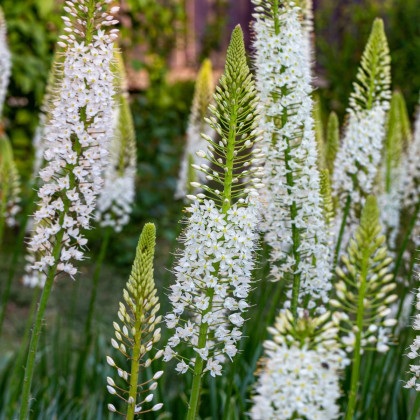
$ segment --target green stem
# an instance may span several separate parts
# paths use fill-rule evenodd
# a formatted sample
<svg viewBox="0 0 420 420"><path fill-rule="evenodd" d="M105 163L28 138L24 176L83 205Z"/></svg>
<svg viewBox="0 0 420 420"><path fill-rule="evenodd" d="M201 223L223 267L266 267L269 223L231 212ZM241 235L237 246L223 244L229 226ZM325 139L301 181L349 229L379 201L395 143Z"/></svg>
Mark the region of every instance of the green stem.
<svg viewBox="0 0 420 420"><path fill-rule="evenodd" d="M92 321L94 313L99 279L103 262L106 255L107 250L110 238L112 232L112 228L106 227L99 254L97 260L92 283L92 290L90 298L88 313L85 324L85 328L84 331L86 340L78 361L76 378L74 388L74 396L77 398L83 395L83 391L85 380L85 373L86 375L85 365L93 337L92 332Z"/></svg>
<svg viewBox="0 0 420 420"><path fill-rule="evenodd" d="M420 407L420 392L417 392L417 393L413 409L411 413L411 415L409 420L416 420L417 418L417 414L419 413Z"/></svg>
<svg viewBox="0 0 420 420"><path fill-rule="evenodd" d="M16 360L14 366L9 386L10 390L10 396L7 402L6 418L13 418L14 408L15 410L15 404L18 398L19 389L20 381L20 374L23 367L24 358L27 354L28 345L30 333L32 325L32 321L35 314L39 296L42 288L36 287L34 289L31 305L25 328L22 340Z"/></svg>
<svg viewBox="0 0 420 420"><path fill-rule="evenodd" d="M21 245L23 245L26 233L26 229L30 213L31 215L35 204L36 190L32 187L32 193L30 197L22 218L20 226L19 234L13 254L12 259L10 266L6 283L5 289L2 295L2 305L0 315L0 336L1 338L3 324L5 316L7 305L10 295L11 288L16 270L17 265L21 251L25 248Z"/></svg>
<svg viewBox="0 0 420 420"><path fill-rule="evenodd" d="M363 326L365 307L365 297L367 286L368 263L369 257L367 250L364 254L361 267L360 284L358 299L358 306L356 320L357 331L355 333L355 343L353 361L351 378L350 393L345 420L353 420L357 399L357 392L360 373L361 349L361 337Z"/></svg>
<svg viewBox="0 0 420 420"><path fill-rule="evenodd" d="M127 411L126 420L134 420L135 416L135 410L137 397L138 387L139 367L141 344L142 320L141 314L144 312L143 304L141 305L137 305L135 320L135 332L133 347L133 353L131 363L130 385L129 390L128 407Z"/></svg>
<svg viewBox="0 0 420 420"><path fill-rule="evenodd" d="M337 265L341 246L342 241L350 209L351 202L351 198L348 194L346 201L345 207L338 237L334 256L333 269L333 274L335 274L335 269Z"/></svg>
<svg viewBox="0 0 420 420"><path fill-rule="evenodd" d="M48 274L41 297L37 312L34 326L31 338L25 372L22 394L22 403L20 413L19 420L27 420L29 412L29 405L30 393L33 376L36 354L41 331L43 318L48 300L53 284L57 270L61 249L62 241L64 233L64 228L61 228L56 237L56 242L53 249L54 265L49 270Z"/></svg>

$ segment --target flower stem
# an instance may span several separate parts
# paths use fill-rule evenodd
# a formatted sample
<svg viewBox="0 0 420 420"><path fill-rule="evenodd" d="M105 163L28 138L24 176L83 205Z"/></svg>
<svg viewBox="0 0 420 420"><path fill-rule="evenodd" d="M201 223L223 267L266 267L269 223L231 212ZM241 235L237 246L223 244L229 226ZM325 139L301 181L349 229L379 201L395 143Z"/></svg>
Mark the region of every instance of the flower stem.
<svg viewBox="0 0 420 420"><path fill-rule="evenodd" d="M360 283L358 298L358 306L356 320L357 331L355 333L355 343L351 378L350 393L345 420L353 420L357 399L357 392L360 373L361 351L361 336L363 328L365 306L365 298L367 287L368 261L369 261L369 249L364 251L361 268Z"/></svg>
<svg viewBox="0 0 420 420"><path fill-rule="evenodd" d="M7 202L8 192L8 188L7 183L6 181L2 193L0 208L0 249L2 248L2 244L4 231L5 223L5 217Z"/></svg>
<svg viewBox="0 0 420 420"><path fill-rule="evenodd" d="M10 390L10 396L7 402L6 417L9 418L13 418L14 408L15 410L15 404L18 398L18 396L20 381L19 379L24 359L27 353L29 337L32 325L32 321L35 313L41 288L35 286L33 293L33 295L28 318L26 324L22 340L12 373L10 382L9 386Z"/></svg>
<svg viewBox="0 0 420 420"><path fill-rule="evenodd" d="M133 350L131 365L130 384L129 391L128 406L126 420L134 420L135 416L135 411L137 396L138 381L139 371L139 361L141 356L140 352L141 348L142 319L141 315L144 311L143 304L137 306L137 313L135 319L135 330L136 332L134 337Z"/></svg>
<svg viewBox="0 0 420 420"><path fill-rule="evenodd" d="M420 392L416 392L416 397L413 409L411 413L410 420L415 420L417 419L417 415L420 409Z"/></svg>
<svg viewBox="0 0 420 420"><path fill-rule="evenodd" d="M39 304L29 347L28 356L26 364L22 395L22 401L19 420L27 420L29 412L29 405L30 393L34 369L36 355L39 339L41 332L43 318L49 297L56 274L61 250L62 241L64 234L64 229L62 228L58 233L56 237L56 242L53 249L54 265L50 267Z"/></svg>
<svg viewBox="0 0 420 420"><path fill-rule="evenodd" d="M92 285L92 290L89 305L88 313L85 324L85 343L79 358L77 368L77 373L74 388L74 395L76 398L83 395L83 389L85 381L85 366L92 340L92 330L91 326L95 307L98 285L100 275L102 266L106 253L112 231L111 227L106 227L99 254L97 260Z"/></svg>
<svg viewBox="0 0 420 420"><path fill-rule="evenodd" d="M348 216L350 211L351 199L350 195L348 195L346 201L345 207L341 224L339 234L337 241L334 258L333 267L333 274L335 273L335 269L337 265L343 236L347 221Z"/></svg>

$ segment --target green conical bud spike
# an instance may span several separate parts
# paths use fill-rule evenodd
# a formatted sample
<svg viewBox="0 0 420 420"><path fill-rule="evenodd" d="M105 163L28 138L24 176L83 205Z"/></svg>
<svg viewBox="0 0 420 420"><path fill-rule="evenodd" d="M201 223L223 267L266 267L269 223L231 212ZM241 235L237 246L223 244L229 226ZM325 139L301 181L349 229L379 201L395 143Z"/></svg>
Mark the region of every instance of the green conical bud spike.
<svg viewBox="0 0 420 420"><path fill-rule="evenodd" d="M405 148L411 143L412 137L412 133L410 119L409 119L407 107L405 99L402 93L398 90L393 94L396 96L399 106L399 110L401 129L402 134L403 148Z"/></svg>
<svg viewBox="0 0 420 420"><path fill-rule="evenodd" d="M387 133L384 151L385 169L385 189L389 194L394 176L394 170L400 165L403 143L403 132L401 116L401 106L400 99L401 95L397 92L394 92L391 101L391 105L389 113Z"/></svg>
<svg viewBox="0 0 420 420"><path fill-rule="evenodd" d="M207 157L216 168L209 180L216 184L214 188L207 187L206 192L222 206L223 211L227 211L231 204L246 195L246 189L255 185L248 165L244 165L245 162L251 163L259 158L255 157L251 148L255 141L259 140L259 133L257 129L259 115L257 109L257 95L253 79L247 64L245 48L241 27L238 25L233 31L227 54L225 71L220 80L220 85L217 89L218 93L215 97L215 105L208 109L213 116L206 121L221 137L221 143L216 143L207 138L210 150Z"/></svg>
<svg viewBox="0 0 420 420"><path fill-rule="evenodd" d="M213 73L211 61L208 59L204 60L197 77L194 94L192 109L192 119L196 120L198 121L190 121L190 123L196 123L203 124L203 119L207 116L208 108L212 101L214 90Z"/></svg>
<svg viewBox="0 0 420 420"><path fill-rule="evenodd" d="M140 412L136 411L136 405L142 401L137 390L147 383L147 376L142 376L142 371L151 364L144 360L153 347L150 343L156 343L160 338L158 334L153 334L155 322L155 314L159 307L153 275L153 263L156 239L156 230L154 224L148 223L144 227L139 240L131 273L127 285L127 290L124 290L124 298L125 304L120 303L120 312L124 312L123 325L122 329L118 324L114 323L115 332L124 334L121 340L121 344L118 348L123 354L131 360L131 369L126 381L122 381L118 389L122 390L129 382L129 390L124 392L128 395L126 413L126 419L133 420L137 415L147 411L146 407ZM117 368L125 371L122 367L112 366ZM139 379L144 379L143 383L139 383Z"/></svg>
<svg viewBox="0 0 420 420"><path fill-rule="evenodd" d="M324 128L322 118L322 112L321 107L320 100L318 95L314 95L314 99L313 116L314 120L315 136L317 144L318 154L318 165L319 169L325 168L326 162L326 146L324 136Z"/></svg>
<svg viewBox="0 0 420 420"><path fill-rule="evenodd" d="M357 75L357 80L354 84L355 91L351 94L350 105L353 109L371 109L373 105L389 99L388 95L389 87L391 82L390 55L382 19L377 18L374 22L371 33L361 59L361 63Z"/></svg>
<svg viewBox="0 0 420 420"><path fill-rule="evenodd" d="M360 225L358 229L360 233L364 233L377 230L378 228L380 232L379 215L379 210L376 197L374 196L370 196L366 198L366 202L362 211Z"/></svg>
<svg viewBox="0 0 420 420"><path fill-rule="evenodd" d="M329 116L327 127L327 132L325 148L325 153L326 167L329 171L330 174L332 174L334 169L334 164L336 156L339 146L339 121L337 116L335 112L331 112Z"/></svg>
<svg viewBox="0 0 420 420"><path fill-rule="evenodd" d="M334 220L334 208L332 196L331 187L330 177L328 169L325 169L320 172L320 190L323 201L323 211L325 220L327 226L331 226Z"/></svg>

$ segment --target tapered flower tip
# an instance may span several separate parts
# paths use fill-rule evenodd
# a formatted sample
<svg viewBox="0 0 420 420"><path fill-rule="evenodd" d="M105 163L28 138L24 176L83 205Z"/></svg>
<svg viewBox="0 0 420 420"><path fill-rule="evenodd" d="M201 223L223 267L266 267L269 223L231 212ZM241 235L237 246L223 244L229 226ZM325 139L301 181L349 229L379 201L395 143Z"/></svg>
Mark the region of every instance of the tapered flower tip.
<svg viewBox="0 0 420 420"><path fill-rule="evenodd" d="M152 223L146 223L142 231L138 245L138 249L143 253L147 251L148 250L153 251L155 245L156 237L156 228L154 224Z"/></svg>
<svg viewBox="0 0 420 420"><path fill-rule="evenodd" d="M371 195L367 197L366 202L363 209L361 217L361 226L365 229L372 229L373 225L377 225L379 222L379 210L376 197Z"/></svg>
<svg viewBox="0 0 420 420"><path fill-rule="evenodd" d="M226 66L232 66L231 70L235 70L238 65L246 64L246 57L244 41L243 32L241 26L237 25L232 33L231 40L227 52L226 62Z"/></svg>

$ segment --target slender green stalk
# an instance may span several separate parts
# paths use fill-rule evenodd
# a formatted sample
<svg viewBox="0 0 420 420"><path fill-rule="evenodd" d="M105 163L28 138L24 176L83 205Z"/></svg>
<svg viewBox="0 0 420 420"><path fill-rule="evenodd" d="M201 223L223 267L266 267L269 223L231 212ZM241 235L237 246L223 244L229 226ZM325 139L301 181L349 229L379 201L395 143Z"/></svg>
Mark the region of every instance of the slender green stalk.
<svg viewBox="0 0 420 420"><path fill-rule="evenodd" d="M418 418L417 415L419 413L420 409L420 392L417 392L417 393L413 409L411 413L410 418L409 420L415 420Z"/></svg>
<svg viewBox="0 0 420 420"><path fill-rule="evenodd" d="M7 190L7 185L6 185L4 190L2 193L0 208L0 249L2 248L2 244L4 232L5 222L5 214L7 202L7 195L8 197Z"/></svg>
<svg viewBox="0 0 420 420"><path fill-rule="evenodd" d="M360 373L361 349L361 336L363 328L365 305L365 296L367 285L367 276L369 267L368 263L369 259L369 250L365 251L362 260L360 282L356 320L355 345L354 350L351 379L350 393L345 420L352 420L354 416L356 406L358 385Z"/></svg>
<svg viewBox="0 0 420 420"><path fill-rule="evenodd" d="M54 258L55 263L49 270L48 274L41 297L36 315L35 322L31 338L25 372L22 394L22 401L19 420L27 420L29 412L29 407L30 393L35 363L36 354L44 315L48 300L53 284L56 275L59 258L61 250L62 241L64 233L64 229L62 229L58 232L52 254Z"/></svg>
<svg viewBox="0 0 420 420"><path fill-rule="evenodd" d="M6 311L8 302L10 295L11 288L16 270L16 267L19 260L19 257L24 247L22 246L25 238L26 233L26 229L30 214L32 214L35 203L36 192L32 187L32 192L25 210L21 219L19 234L17 239L10 266L7 279L5 288L2 294L2 303L0 315L0 338L2 334L2 329ZM0 218L0 224L1 222L1 216Z"/></svg>
<svg viewBox="0 0 420 420"><path fill-rule="evenodd" d="M350 195L348 195L345 206L342 220L336 246L335 251L333 266L333 273L335 272L335 268L336 268L339 256L342 241L344 232L346 226L347 220L349 214L351 202L351 198Z"/></svg>
<svg viewBox="0 0 420 420"><path fill-rule="evenodd" d="M85 324L84 334L85 338L85 343L78 361L76 378L74 388L74 397L82 397L85 380L85 365L92 341L93 336L92 331L92 321L94 313L99 279L103 262L106 255L107 250L112 231L112 228L106 227L100 250L97 260L92 283L92 290L90 298L88 313Z"/></svg>
<svg viewBox="0 0 420 420"><path fill-rule="evenodd" d="M6 415L7 418L12 418L15 408L16 402L18 398L19 388L21 380L21 375L23 368L24 359L27 354L29 340L33 319L37 306L38 300L41 290L39 287L34 287L32 300L23 336L13 369L9 386L9 397L7 402Z"/></svg>

